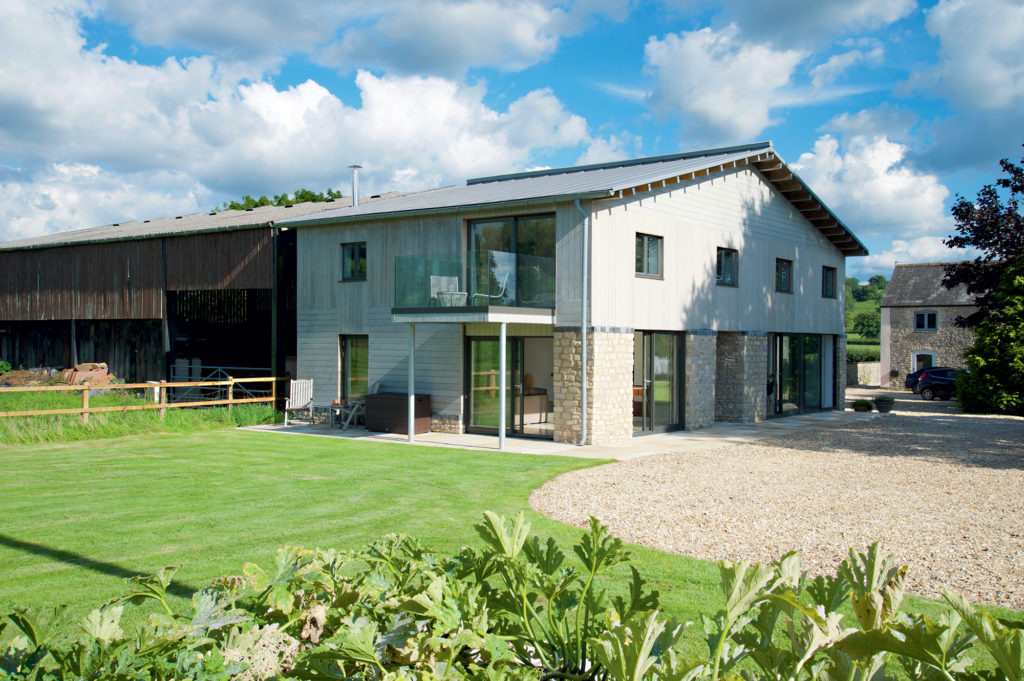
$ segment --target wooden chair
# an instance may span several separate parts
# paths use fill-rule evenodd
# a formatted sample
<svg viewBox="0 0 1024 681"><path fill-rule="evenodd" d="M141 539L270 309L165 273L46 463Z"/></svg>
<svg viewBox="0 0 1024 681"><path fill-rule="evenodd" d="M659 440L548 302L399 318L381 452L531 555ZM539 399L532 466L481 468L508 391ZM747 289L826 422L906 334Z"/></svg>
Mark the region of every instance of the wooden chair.
<svg viewBox="0 0 1024 681"><path fill-rule="evenodd" d="M288 418L289 412L305 412L307 417L308 422L312 424L313 416L313 379L299 379L290 381L289 392L289 396L286 401L284 412L284 425L288 426Z"/></svg>

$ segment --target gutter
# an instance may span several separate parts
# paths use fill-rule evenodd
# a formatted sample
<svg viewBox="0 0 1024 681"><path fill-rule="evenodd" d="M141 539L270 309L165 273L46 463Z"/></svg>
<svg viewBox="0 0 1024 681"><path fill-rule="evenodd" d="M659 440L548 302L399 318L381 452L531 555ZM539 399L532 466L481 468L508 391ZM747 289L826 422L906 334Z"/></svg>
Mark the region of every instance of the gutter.
<svg viewBox="0 0 1024 681"><path fill-rule="evenodd" d="M583 219L582 226L583 234L581 280L581 318L580 322L581 340L581 430L579 446L585 446L587 439L587 387L588 367L587 344L587 314L588 292L587 285L588 273L589 227L590 215L581 208L580 197L575 197L574 202L575 207Z"/></svg>

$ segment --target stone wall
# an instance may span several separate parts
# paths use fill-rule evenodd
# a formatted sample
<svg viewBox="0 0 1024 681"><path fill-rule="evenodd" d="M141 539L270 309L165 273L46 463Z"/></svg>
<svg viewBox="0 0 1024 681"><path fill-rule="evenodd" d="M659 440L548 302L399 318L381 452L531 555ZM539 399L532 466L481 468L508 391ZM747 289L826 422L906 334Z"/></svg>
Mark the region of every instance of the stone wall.
<svg viewBox="0 0 1024 681"><path fill-rule="evenodd" d="M633 430L632 411L633 333L596 331L588 333L587 410L588 431L586 444L605 444L632 437ZM579 443L582 424L581 414L580 383L582 374L579 331L556 330L553 335L554 355L553 397L554 401L554 438L556 442Z"/></svg>
<svg viewBox="0 0 1024 681"><path fill-rule="evenodd" d="M767 377L768 355L766 334L750 334L742 332L719 332L717 336L716 357L715 407L714 420L718 421L750 423L765 420L767 406Z"/></svg>
<svg viewBox="0 0 1024 681"><path fill-rule="evenodd" d="M877 386L881 385L880 362L852 362L846 364L847 385L856 385Z"/></svg>
<svg viewBox="0 0 1024 681"><path fill-rule="evenodd" d="M715 403L717 343L716 332L708 330L686 331L685 338L685 430L695 430L713 425L715 416Z"/></svg>
<svg viewBox="0 0 1024 681"><path fill-rule="evenodd" d="M955 307L951 306L932 308L890 308L890 341L889 345L890 375L881 379L889 379L892 385L902 386L902 381L892 379L893 372L899 378L913 371L912 362L913 352L931 351L936 353L936 365L941 366L964 367L962 353L974 343L974 331L954 326L956 317L970 312L974 308ZM914 313L926 309L937 312L937 331L914 331Z"/></svg>
<svg viewBox="0 0 1024 681"><path fill-rule="evenodd" d="M459 414L446 413L432 414L431 423L431 432L443 433L460 434L464 432L461 418Z"/></svg>

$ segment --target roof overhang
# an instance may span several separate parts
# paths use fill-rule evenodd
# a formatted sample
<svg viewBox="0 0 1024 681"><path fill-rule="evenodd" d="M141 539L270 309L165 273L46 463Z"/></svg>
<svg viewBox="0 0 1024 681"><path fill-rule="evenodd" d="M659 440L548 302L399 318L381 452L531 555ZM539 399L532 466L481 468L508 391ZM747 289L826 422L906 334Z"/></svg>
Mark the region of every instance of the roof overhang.
<svg viewBox="0 0 1024 681"><path fill-rule="evenodd" d="M752 167L770 184L778 191L827 239L845 256L868 256L868 250L852 232L825 204L796 173L791 170L771 147L745 157L640 185L617 189L613 194L613 198L624 198L707 176L711 174L739 167Z"/></svg>

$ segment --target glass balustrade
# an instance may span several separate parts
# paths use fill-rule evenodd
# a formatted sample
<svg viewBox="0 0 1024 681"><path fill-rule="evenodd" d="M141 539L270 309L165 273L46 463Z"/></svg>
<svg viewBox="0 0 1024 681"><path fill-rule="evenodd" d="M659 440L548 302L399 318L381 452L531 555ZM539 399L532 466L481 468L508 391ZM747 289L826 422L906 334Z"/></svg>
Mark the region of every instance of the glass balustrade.
<svg viewBox="0 0 1024 681"><path fill-rule="evenodd" d="M469 307L497 306L504 307L555 308L555 267L553 259L498 251L478 251L422 256L396 256L394 308Z"/></svg>

